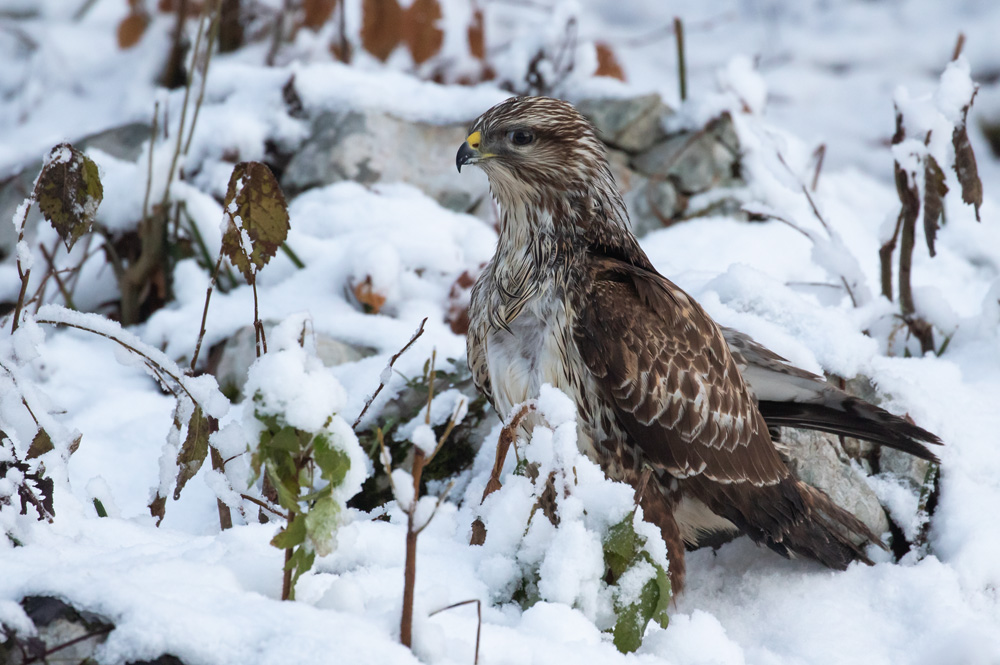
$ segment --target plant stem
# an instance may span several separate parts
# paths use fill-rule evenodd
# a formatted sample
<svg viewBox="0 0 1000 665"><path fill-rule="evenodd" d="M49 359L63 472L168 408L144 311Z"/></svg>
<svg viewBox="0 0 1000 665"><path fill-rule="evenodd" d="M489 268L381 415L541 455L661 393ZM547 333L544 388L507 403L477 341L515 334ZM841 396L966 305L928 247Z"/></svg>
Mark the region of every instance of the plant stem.
<svg viewBox="0 0 1000 665"><path fill-rule="evenodd" d="M293 548L287 548L285 551L285 564L283 573L282 590L281 600L287 600L291 599L292 589L291 583L292 579L292 570L290 564L293 554ZM290 524L294 518L294 513L290 510L286 517L288 523Z"/></svg>
<svg viewBox="0 0 1000 665"><path fill-rule="evenodd" d="M413 611L416 567L417 540L419 532L415 525L416 509L419 499L420 483L425 461L424 453L419 447L414 446L413 474L414 494L414 499L407 512L407 524L403 600L400 634L401 643L408 647L412 647L412 633Z"/></svg>
<svg viewBox="0 0 1000 665"><path fill-rule="evenodd" d="M192 371L195 369L197 361L206 331L207 314L211 297L222 262L223 255L221 253L216 263L209 286L207 288L206 296L199 334L190 367Z"/></svg>
<svg viewBox="0 0 1000 665"><path fill-rule="evenodd" d="M683 23L679 17L674 17L674 29L676 40L678 63L679 89L680 99L683 103L687 98L687 84L686 65L684 35L684 30Z"/></svg>

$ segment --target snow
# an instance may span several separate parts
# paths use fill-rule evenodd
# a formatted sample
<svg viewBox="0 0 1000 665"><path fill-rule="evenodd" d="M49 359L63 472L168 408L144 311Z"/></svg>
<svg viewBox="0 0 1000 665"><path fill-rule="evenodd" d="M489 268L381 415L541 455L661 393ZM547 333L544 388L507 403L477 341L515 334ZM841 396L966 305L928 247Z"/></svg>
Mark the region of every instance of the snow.
<svg viewBox="0 0 1000 665"><path fill-rule="evenodd" d="M719 323L738 328L808 371L871 377L885 405L943 437L941 491L924 552L834 573L807 561L786 561L744 539L687 555L687 590L672 603L668 629L652 624L637 655L621 656L607 636L615 600L603 577L601 537L634 510L633 489L610 481L577 450L575 410L566 395L545 386L501 470L502 489L481 500L494 460L499 420L456 491L439 505L435 492L417 498L407 469L393 469L395 504L373 514L344 509L333 550L300 580L296 602L280 602L282 552L268 544L279 526L256 521L249 453L261 426L252 401L231 405L210 375L186 375L197 339L209 275L193 258L178 260L173 271L174 302L127 331L100 315L31 303L16 334L0 334L0 427L11 442L0 447L0 459L23 458L40 424L57 448L37 461L54 480L56 517L52 525L0 506L0 526L23 545L0 538L0 621L24 635L31 625L17 601L26 594L49 594L112 619L116 626L98 655L102 663L124 663L172 653L188 663L315 662L428 663L472 662L477 624L474 604L431 614L461 600L482 600L482 662L794 664L1000 663L1000 513L1000 458L995 445L1000 422L1000 168L977 127L1000 112L995 34L1000 8L993 0L826 3L687 2L664 12L660 1L583 0L557 3L485 3L500 75L518 75L539 45L561 40L568 16L578 21L578 65L564 93L571 99L656 92L679 111L670 126L696 127L726 109L741 139L746 187L737 194L746 209L777 218L752 224L716 215L651 232L641 243L658 269L691 293ZM269 325L268 352L253 364L246 390L261 410L309 432L324 431L352 463L336 499L349 499L372 469L350 426L379 382L387 384L367 415L368 424L432 355L464 362L465 341L444 322L453 283L491 258L497 234L489 222L445 209L410 184L344 182L308 190L290 201L289 245L307 265L300 271L280 252L258 276L259 309ZM43 158L55 144L133 121L149 122L158 102L160 131L134 164L92 147L85 152L100 168L105 195L97 220L116 235L133 230L141 218L148 180L151 205L162 201L178 136L183 90L163 91L153 85L170 42L173 17L158 15L139 44L123 53L113 38L128 3L99 0L77 21L68 4L50 0L16 6L38 14L0 33L0 177ZM362 56L354 67L331 62L324 37L302 30L276 67L262 67L260 48L212 58L205 101L169 196L183 202L213 259L220 247L221 203L234 162L297 149L310 125L288 113L281 92L290 79L306 109L373 110L432 124L467 122L511 93L488 83L462 87L420 80L402 49L385 66ZM917 311L952 340L943 356L921 355L880 294L878 251L898 214L892 160L918 173L927 154L940 161L950 190L933 259L919 237L912 262ZM204 466L175 501L170 490L185 426L174 428L172 414L192 409L161 389L159 371L103 334L139 349L221 423L210 443L228 462L223 473ZM950 135L978 85L968 124L985 189L981 223L960 196ZM413 504L420 525L414 651L398 645L406 516ZM212 296L202 354L253 320L253 293L243 285ZM98 242L58 261L84 261L75 303L90 312L115 298L114 279ZM436 394L427 426L423 409L394 435L433 451L434 430L469 408L456 389ZM868 480L908 536L922 526L916 494L881 474ZM628 83L586 79L587 40L610 42L630 78ZM54 231L29 225L10 253L33 271L29 296L44 277L38 245L54 246ZM468 4L443 1L446 49L458 72L472 71L461 30ZM327 369L315 355L314 332L375 351L362 361ZM676 12L686 23L689 100L679 102L671 20ZM365 278L386 301L378 315L360 312L349 291ZM553 525L536 506L549 475L558 491L560 524ZM617 592L626 602L651 575L649 563L628 570ZM657 528L635 520L653 562L668 566ZM146 505L157 489L167 497L164 521L156 528ZM903 113L908 141L890 149L895 103ZM0 267L5 301L20 287L9 258ZM525 610L510 597L526 581L541 600ZM391 369L388 363L426 316L425 332ZM9 496L25 474L11 467L0 481L0 497ZM216 498L232 508L235 527L220 531ZM483 546L467 545L476 517L487 527ZM827 153L814 190L814 151L823 144ZM537 466L537 481L517 472L518 463ZM958 32L966 36L963 55L951 60ZM359 29L360 13L348 11L351 29ZM16 237L24 208L13 217ZM109 515L98 519L95 498Z"/></svg>

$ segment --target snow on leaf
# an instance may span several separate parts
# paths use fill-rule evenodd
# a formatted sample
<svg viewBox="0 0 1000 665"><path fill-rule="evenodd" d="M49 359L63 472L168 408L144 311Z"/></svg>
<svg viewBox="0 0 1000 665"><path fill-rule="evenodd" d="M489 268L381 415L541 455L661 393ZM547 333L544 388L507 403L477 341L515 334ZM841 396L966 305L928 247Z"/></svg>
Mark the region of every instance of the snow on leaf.
<svg viewBox="0 0 1000 665"><path fill-rule="evenodd" d="M310 509L304 519L307 536L315 551L320 556L326 556L332 552L335 542L335 532L340 522L341 508L339 504L330 494L319 499Z"/></svg>
<svg viewBox="0 0 1000 665"><path fill-rule="evenodd" d="M280 186L268 167L260 162L241 162L234 167L224 202L225 216L223 227L222 250L236 268L240 270L248 284L253 282L255 274L274 256L286 237L289 229L289 218L287 205Z"/></svg>
<svg viewBox="0 0 1000 665"><path fill-rule="evenodd" d="M69 251L78 239L90 231L98 208L103 198L103 190L97 165L88 157L67 143L54 146L47 157L34 187L33 196L45 218L53 225Z"/></svg>

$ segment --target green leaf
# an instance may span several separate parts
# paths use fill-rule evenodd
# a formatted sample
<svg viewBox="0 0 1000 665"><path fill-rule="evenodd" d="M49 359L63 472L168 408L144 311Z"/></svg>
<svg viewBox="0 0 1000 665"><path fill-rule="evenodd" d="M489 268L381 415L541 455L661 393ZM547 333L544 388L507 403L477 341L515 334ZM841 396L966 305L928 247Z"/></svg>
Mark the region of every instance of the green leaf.
<svg viewBox="0 0 1000 665"><path fill-rule="evenodd" d="M667 628L669 621L668 610L672 597L672 588L666 571L660 566L654 564L657 572L655 581L657 588L657 601L652 614L652 619L656 621L662 628Z"/></svg>
<svg viewBox="0 0 1000 665"><path fill-rule="evenodd" d="M341 506L332 496L327 496L318 500L307 513L305 519L307 535L316 553L320 556L325 556L333 552L334 534L340 522Z"/></svg>
<svg viewBox="0 0 1000 665"><path fill-rule="evenodd" d="M619 578L631 564L636 555L639 543L632 523L633 517L630 512L623 521L610 528L603 544L606 563L611 570L615 579Z"/></svg>
<svg viewBox="0 0 1000 665"><path fill-rule="evenodd" d="M26 454L26 459L36 458L54 449L54 446L50 436L43 428L39 428Z"/></svg>
<svg viewBox="0 0 1000 665"><path fill-rule="evenodd" d="M279 504L287 510L298 513L300 509L298 505L299 497L299 487L295 478L288 479L289 486L284 479L278 476L270 466L266 466L267 474L278 495Z"/></svg>
<svg viewBox="0 0 1000 665"><path fill-rule="evenodd" d="M618 618L613 629L613 642L620 652L627 653L636 651L641 645L643 634L658 604L660 593L656 578L648 581L643 587L637 600L629 605L622 607L615 606Z"/></svg>
<svg viewBox="0 0 1000 665"><path fill-rule="evenodd" d="M291 521L287 524L285 528L275 535L270 544L280 549L289 549L301 544L305 541L307 533L306 520L305 516L301 513L297 513Z"/></svg>
<svg viewBox="0 0 1000 665"><path fill-rule="evenodd" d="M328 433L319 433L314 440L314 458L321 471L321 477L326 480L333 486L340 486L351 466L351 460L345 452L333 446Z"/></svg>
<svg viewBox="0 0 1000 665"><path fill-rule="evenodd" d="M285 426L275 433L267 445L293 454L298 453L302 448L298 430L291 426Z"/></svg>
<svg viewBox="0 0 1000 665"><path fill-rule="evenodd" d="M66 142L56 146L51 150L36 181L33 194L43 215L53 226L69 251L78 239L90 231L99 206L103 198L103 190L97 165L81 152Z"/></svg>
<svg viewBox="0 0 1000 665"><path fill-rule="evenodd" d="M93 504L95 508L96 512L99 517L104 518L108 517L107 511L103 504L96 496L93 500Z"/></svg>
<svg viewBox="0 0 1000 665"><path fill-rule="evenodd" d="M174 501L178 500L182 490L186 484L197 472L201 467L208 454L209 438L211 432L215 429L212 425L212 418L205 416L200 406L196 405L189 421L187 435L178 454L176 462L178 467L177 483L174 493Z"/></svg>
<svg viewBox="0 0 1000 665"><path fill-rule="evenodd" d="M222 241L222 251L242 274L248 284L252 284L256 274L275 254L286 238L289 227L289 218L285 199L277 181L268 167L260 162L241 162L234 167L224 202L225 213L227 222Z"/></svg>

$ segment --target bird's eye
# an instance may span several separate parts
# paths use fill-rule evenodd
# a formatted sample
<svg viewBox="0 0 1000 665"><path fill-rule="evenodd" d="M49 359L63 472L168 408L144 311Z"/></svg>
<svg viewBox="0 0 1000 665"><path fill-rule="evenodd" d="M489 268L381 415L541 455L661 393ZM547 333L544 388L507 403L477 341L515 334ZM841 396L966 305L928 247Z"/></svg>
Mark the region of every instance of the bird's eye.
<svg viewBox="0 0 1000 665"><path fill-rule="evenodd" d="M507 137L509 141L516 145L522 146L530 144L534 140L534 136L530 131L524 130L513 130L508 132Z"/></svg>

